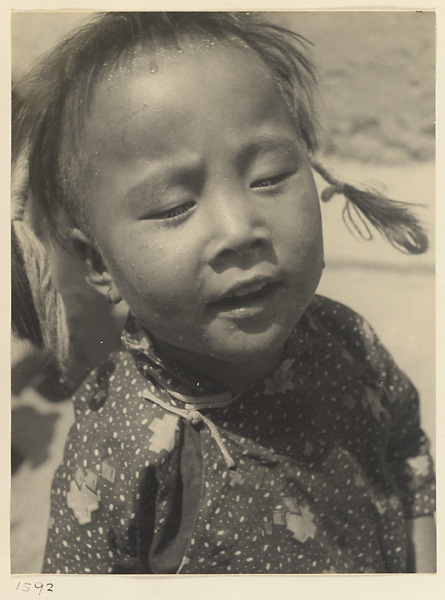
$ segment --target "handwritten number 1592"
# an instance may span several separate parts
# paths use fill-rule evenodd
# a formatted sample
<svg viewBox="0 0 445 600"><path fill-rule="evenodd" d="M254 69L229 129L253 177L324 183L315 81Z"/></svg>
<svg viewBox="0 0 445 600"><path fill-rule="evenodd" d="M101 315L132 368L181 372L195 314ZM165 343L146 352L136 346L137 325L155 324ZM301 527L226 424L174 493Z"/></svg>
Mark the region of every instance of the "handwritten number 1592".
<svg viewBox="0 0 445 600"><path fill-rule="evenodd" d="M16 590L24 592L37 591L39 596L43 592L53 592L53 583L46 583L46 584L38 582L34 583L34 584L20 581L16 586Z"/></svg>

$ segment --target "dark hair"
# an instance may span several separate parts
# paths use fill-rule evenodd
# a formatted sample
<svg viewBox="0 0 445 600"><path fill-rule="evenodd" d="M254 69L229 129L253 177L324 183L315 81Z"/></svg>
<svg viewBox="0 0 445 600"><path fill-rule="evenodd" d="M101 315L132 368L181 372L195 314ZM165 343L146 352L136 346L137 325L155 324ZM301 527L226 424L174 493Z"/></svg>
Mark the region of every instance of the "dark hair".
<svg viewBox="0 0 445 600"><path fill-rule="evenodd" d="M116 12L102 14L70 35L43 58L40 64L13 89L13 175L13 202L17 205L13 211L14 240L18 268L26 271L15 281L27 281L26 285L15 287L24 307L21 318L14 310L15 329L19 334L41 342L55 354L63 370L68 360L68 335L62 299L52 286L43 246L34 234L63 242L66 218L89 234L88 205L83 197L81 184L83 171L82 134L94 86L134 53L166 46L179 47L185 36L198 36L201 41L218 41L240 44L255 51L271 72L293 117L312 165L330 185L322 194L322 200L328 201L335 193L345 195L346 203L343 215L346 222L364 236L373 237L364 218L396 247L406 252L421 253L427 248L427 239L419 222L406 204L390 200L373 190L350 184L337 178L318 156L320 129L317 122L316 72L307 54L308 41L298 34L271 23L260 14L217 12ZM34 232L22 220L24 202L30 205L34 226ZM38 313L38 323L26 325L26 321Z"/></svg>

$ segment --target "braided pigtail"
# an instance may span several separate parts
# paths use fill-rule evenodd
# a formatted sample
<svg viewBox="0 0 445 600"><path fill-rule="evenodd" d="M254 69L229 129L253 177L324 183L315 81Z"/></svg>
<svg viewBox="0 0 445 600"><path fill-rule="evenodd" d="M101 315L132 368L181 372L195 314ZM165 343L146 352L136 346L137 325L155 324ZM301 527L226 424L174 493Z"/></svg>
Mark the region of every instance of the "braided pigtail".
<svg viewBox="0 0 445 600"><path fill-rule="evenodd" d="M420 254L426 251L428 247L428 239L418 218L411 212L409 203L391 200L372 187L359 184L351 184L337 178L333 171L319 158L311 155L310 160L311 165L323 178L330 185L321 193L321 201L328 202L335 194L342 194L346 199L346 203L343 209L343 219L349 230L358 234L361 238L369 240L373 238L369 224L383 235L389 243L402 252L414 254Z"/></svg>
<svg viewBox="0 0 445 600"><path fill-rule="evenodd" d="M44 246L24 218L25 208L28 198L28 165L26 159L22 154L13 167L12 184L12 204L11 211L13 271L12 280L12 321L14 333L22 339L27 339L39 348L48 350L56 357L62 376L66 377L69 361L69 334L63 299L53 284L50 275L50 264L48 254Z"/></svg>

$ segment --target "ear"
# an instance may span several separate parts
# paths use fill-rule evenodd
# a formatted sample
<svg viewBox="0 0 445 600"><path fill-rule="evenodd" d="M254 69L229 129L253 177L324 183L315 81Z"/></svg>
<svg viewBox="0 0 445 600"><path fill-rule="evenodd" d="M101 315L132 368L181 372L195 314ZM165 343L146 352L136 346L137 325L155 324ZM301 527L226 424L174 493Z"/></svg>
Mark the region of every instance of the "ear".
<svg viewBox="0 0 445 600"><path fill-rule="evenodd" d="M83 266L86 280L93 288L107 298L109 302L116 303L120 301L122 297L110 274L100 253L92 240L80 230L76 228L70 228L69 232L69 236L74 252L81 262Z"/></svg>

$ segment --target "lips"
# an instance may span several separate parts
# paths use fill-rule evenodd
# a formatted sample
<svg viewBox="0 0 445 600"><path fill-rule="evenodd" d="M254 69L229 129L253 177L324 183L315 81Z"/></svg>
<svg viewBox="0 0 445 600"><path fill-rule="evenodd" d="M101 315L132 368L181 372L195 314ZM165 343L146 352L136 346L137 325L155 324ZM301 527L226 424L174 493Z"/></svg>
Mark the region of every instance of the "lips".
<svg viewBox="0 0 445 600"><path fill-rule="evenodd" d="M226 292L216 300L208 303L209 307L220 312L226 312L235 317L244 317L253 316L259 312L263 311L270 303L281 284L277 281L265 278L256 278L248 281L240 282L234 285Z"/></svg>

